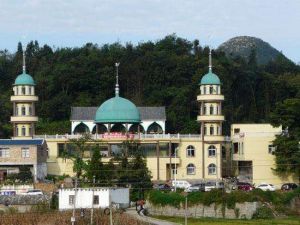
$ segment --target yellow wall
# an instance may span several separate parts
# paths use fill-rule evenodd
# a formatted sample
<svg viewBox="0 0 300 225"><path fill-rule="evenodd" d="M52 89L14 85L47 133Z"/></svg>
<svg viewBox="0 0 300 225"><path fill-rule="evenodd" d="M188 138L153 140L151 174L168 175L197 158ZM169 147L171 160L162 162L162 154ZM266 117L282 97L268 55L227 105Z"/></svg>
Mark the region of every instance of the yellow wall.
<svg viewBox="0 0 300 225"><path fill-rule="evenodd" d="M291 181L297 182L291 178L293 177L280 177L273 172L272 168L275 168L275 156L269 153L268 145L272 145L272 141L275 139L275 135L280 133L282 129L281 127L273 127L269 124L233 124L231 127L231 135L233 143L238 141L240 144L240 150L237 154L233 154L234 161L252 161L253 173L253 183L257 184L264 183L269 183L273 184L279 188L283 183ZM234 130L239 128L241 133L234 134ZM244 146L242 151L241 146Z"/></svg>

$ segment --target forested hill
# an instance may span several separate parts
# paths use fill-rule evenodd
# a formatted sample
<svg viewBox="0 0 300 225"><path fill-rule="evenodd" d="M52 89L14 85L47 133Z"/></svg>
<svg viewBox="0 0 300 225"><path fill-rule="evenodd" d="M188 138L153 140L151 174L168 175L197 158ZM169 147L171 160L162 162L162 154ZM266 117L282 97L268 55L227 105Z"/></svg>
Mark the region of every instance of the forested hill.
<svg viewBox="0 0 300 225"><path fill-rule="evenodd" d="M239 36L230 39L222 44L218 47L218 50L223 51L225 52L226 56L231 57L241 56L242 57L246 60L248 61L251 54L255 53L257 62L260 65L264 65L270 62L275 60L280 56L284 60L286 60L288 64L290 60L283 55L283 54L273 47L268 43L260 39L255 37L245 36Z"/></svg>
<svg viewBox="0 0 300 225"><path fill-rule="evenodd" d="M106 100L114 95L115 76L114 63L120 61L120 95L131 100L138 106L166 106L167 112L167 132L198 133L199 129L196 119L199 110L196 98L199 93L199 88L198 84L201 78L208 70L208 49L200 45L198 40L190 41L172 35L156 42L150 42L139 43L136 47L131 44L121 45L117 43L100 46L90 43L80 48L64 48L54 49L46 45L40 47L37 41L31 42L27 45L27 72L33 76L37 84L36 88L40 100L37 106L37 112L40 119L37 129L39 133L69 132L70 128L68 123L71 106L98 106ZM300 68L294 64L286 61L281 54L273 61L264 66L258 66L255 55L250 56L248 62L239 56L229 60L223 52L213 50L213 71L218 74L223 84L222 90L225 96L224 109L226 120L225 126L228 133L228 126L234 122L267 122L275 104L289 98L300 97ZM11 129L9 122L12 106L9 99L12 92L12 85L17 75L21 73L22 55L20 43L16 54L1 50L0 57L0 105L0 129L2 138L11 135Z"/></svg>

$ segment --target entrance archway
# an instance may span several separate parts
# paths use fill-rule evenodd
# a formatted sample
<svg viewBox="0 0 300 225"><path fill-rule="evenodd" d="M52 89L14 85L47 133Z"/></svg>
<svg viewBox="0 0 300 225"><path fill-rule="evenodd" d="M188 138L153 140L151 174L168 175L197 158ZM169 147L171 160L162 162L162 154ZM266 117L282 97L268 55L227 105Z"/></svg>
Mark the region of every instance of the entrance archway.
<svg viewBox="0 0 300 225"><path fill-rule="evenodd" d="M90 131L87 125L81 122L81 123L76 126L73 133L75 134L82 133L89 133Z"/></svg>

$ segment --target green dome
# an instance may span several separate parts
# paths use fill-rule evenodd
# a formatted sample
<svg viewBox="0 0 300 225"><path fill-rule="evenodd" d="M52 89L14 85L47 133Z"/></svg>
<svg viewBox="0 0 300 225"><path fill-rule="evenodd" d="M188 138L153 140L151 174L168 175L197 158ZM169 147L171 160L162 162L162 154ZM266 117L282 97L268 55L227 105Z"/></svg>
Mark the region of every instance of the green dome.
<svg viewBox="0 0 300 225"><path fill-rule="evenodd" d="M221 85L221 83L219 77L210 70L207 74L202 77L200 84L203 85Z"/></svg>
<svg viewBox="0 0 300 225"><path fill-rule="evenodd" d="M33 79L30 75L25 73L24 71L22 74L18 75L15 81L14 85L35 85L35 83Z"/></svg>
<svg viewBox="0 0 300 225"><path fill-rule="evenodd" d="M95 122L98 123L140 123L140 115L139 111L135 105L130 101L124 98L117 96L115 97L110 99L106 101L97 109L95 117Z"/></svg>

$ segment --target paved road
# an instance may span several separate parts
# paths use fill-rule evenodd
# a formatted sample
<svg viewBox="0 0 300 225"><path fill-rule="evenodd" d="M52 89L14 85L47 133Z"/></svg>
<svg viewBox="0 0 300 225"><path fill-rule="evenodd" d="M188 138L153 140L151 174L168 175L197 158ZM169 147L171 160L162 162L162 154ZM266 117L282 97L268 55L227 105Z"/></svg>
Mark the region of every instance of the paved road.
<svg viewBox="0 0 300 225"><path fill-rule="evenodd" d="M138 215L135 209L136 208L130 208L126 210L126 213L134 217L139 220L143 221L147 223L149 223L149 225L179 225L181 224L175 223L174 223L167 221L157 219L149 217L143 216Z"/></svg>

